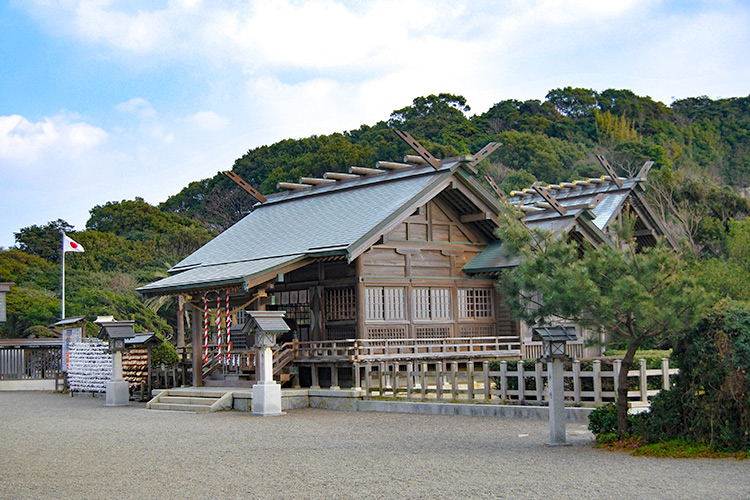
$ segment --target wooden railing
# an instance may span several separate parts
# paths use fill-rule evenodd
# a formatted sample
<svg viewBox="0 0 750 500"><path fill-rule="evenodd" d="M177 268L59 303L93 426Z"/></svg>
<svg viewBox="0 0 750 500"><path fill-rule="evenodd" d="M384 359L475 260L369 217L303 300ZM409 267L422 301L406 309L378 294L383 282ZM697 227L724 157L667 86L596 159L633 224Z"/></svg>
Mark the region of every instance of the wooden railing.
<svg viewBox="0 0 750 500"><path fill-rule="evenodd" d="M381 397L412 400L500 403L521 403L544 404L548 397L546 363L536 362L533 370L525 370L523 361L511 363L501 362L498 370L490 370L490 362L486 361L480 363L470 360L445 362L365 363L356 368L362 371L361 385L367 397ZM566 403L581 406L598 406L605 402L614 401L617 389L621 360L614 360L611 370L601 370L601 360L593 361L591 371L581 370L581 362L576 360L564 371ZM648 404L648 398L671 386L670 378L679 371L669 367L669 360L664 358L659 369L648 369L646 360L638 360L638 368L628 372L630 388L628 398L631 404Z"/></svg>
<svg viewBox="0 0 750 500"><path fill-rule="evenodd" d="M516 356L520 356L520 343L519 338L514 336L498 337L475 337L428 339L362 339L356 341L356 359L361 361L437 359L454 358L494 358Z"/></svg>
<svg viewBox="0 0 750 500"><path fill-rule="evenodd" d="M543 356L543 343L539 341L528 341L523 344L522 351L523 352L522 359L528 359L535 360ZM566 342L565 347L566 355L574 359L579 359L583 357L583 349L584 347L582 339L577 341Z"/></svg>
<svg viewBox="0 0 750 500"><path fill-rule="evenodd" d="M297 356L297 347L298 341L294 339L294 341L283 344L274 349L273 362L273 375L277 375L283 371L287 366L296 360Z"/></svg>
<svg viewBox="0 0 750 500"><path fill-rule="evenodd" d="M297 349L297 360L314 362L355 361L359 362L389 360L387 361L429 359L472 358L489 359L520 356L521 348L518 337L476 337L429 339L368 339L325 341L313 341L299 342Z"/></svg>
<svg viewBox="0 0 750 500"><path fill-rule="evenodd" d="M296 356L296 361L328 362L352 360L356 357L356 340L351 340L329 341L302 341L298 342Z"/></svg>

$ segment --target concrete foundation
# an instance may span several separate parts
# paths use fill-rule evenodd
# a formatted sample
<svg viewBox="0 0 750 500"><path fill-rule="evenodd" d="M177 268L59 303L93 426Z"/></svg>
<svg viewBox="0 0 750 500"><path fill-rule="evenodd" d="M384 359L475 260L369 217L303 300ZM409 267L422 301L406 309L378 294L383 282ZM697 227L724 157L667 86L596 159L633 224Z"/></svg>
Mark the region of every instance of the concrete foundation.
<svg viewBox="0 0 750 500"><path fill-rule="evenodd" d="M111 381L106 384L105 406L125 406L129 405L129 385L127 381L122 380L118 381Z"/></svg>
<svg viewBox="0 0 750 500"><path fill-rule="evenodd" d="M281 399L281 386L277 383L272 381L270 382L259 382L254 385L252 389L252 414L260 416L276 416L286 414L282 412Z"/></svg>

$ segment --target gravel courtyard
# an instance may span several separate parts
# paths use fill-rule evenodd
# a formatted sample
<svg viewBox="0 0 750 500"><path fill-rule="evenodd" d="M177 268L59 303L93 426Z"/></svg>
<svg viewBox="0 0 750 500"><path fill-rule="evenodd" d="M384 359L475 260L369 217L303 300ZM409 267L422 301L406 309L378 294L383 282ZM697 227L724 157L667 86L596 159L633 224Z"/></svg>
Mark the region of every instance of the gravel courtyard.
<svg viewBox="0 0 750 500"><path fill-rule="evenodd" d="M207 499L212 498L494 498L518 499L559 498L750 499L750 461L693 459L652 459L594 450L591 435L582 424L568 424L570 447L546 448L547 421L474 417L339 412L313 409L293 410L283 417L258 418L237 411L206 414L147 411L142 403L120 408L104 408L102 398L35 392L0 392L0 499L49 498Z"/></svg>

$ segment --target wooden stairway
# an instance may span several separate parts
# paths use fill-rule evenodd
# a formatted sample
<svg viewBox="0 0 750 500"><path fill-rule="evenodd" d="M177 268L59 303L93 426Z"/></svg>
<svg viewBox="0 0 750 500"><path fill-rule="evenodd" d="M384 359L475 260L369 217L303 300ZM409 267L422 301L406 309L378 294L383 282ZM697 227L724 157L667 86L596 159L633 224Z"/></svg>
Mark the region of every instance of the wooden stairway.
<svg viewBox="0 0 750 500"><path fill-rule="evenodd" d="M183 389L177 390L164 390L149 401L146 406L147 409L160 410L180 411L203 412L212 412L232 409L233 399L233 393L199 388Z"/></svg>

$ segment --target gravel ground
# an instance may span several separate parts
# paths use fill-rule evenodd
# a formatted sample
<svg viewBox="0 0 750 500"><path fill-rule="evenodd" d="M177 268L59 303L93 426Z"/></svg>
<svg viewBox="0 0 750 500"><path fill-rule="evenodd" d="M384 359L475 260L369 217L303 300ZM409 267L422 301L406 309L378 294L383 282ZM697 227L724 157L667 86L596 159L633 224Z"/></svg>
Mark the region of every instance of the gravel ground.
<svg viewBox="0 0 750 500"><path fill-rule="evenodd" d="M238 412L206 414L148 411L142 403L118 408L104 407L102 398L35 392L0 392L0 499L47 498L207 499L212 498L428 498L587 499L591 498L750 499L750 462L731 459L651 459L593 449L591 435L582 424L567 424L570 447L545 447L549 430L547 421L474 417L339 412L313 409L291 410L286 416L262 418Z"/></svg>

